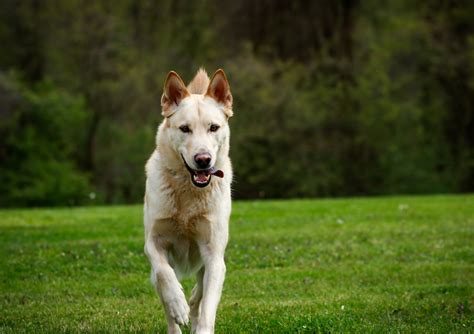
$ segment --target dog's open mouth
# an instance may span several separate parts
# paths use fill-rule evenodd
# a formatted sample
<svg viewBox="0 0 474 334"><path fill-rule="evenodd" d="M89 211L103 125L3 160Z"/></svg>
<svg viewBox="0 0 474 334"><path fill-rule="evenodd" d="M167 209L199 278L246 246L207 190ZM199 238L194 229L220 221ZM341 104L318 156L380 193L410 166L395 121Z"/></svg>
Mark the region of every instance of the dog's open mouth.
<svg viewBox="0 0 474 334"><path fill-rule="evenodd" d="M190 167L186 162L186 161L182 155L182 157L183 161L187 169L191 176L191 180L194 185L201 188L205 187L210 183L212 175L222 178L224 177L224 174L222 170L219 170L214 167L208 168L210 169L200 170L195 170Z"/></svg>

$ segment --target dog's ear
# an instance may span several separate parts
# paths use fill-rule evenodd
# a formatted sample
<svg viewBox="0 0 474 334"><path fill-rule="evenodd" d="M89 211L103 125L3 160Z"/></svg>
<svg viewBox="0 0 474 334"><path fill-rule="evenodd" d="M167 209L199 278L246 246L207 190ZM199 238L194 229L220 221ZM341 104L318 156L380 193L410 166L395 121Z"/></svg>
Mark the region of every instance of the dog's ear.
<svg viewBox="0 0 474 334"><path fill-rule="evenodd" d="M224 111L228 117L232 117L232 104L233 100L232 95L230 91L230 87L228 83L226 75L222 69L218 69L213 75L208 88L206 95L211 97L217 101L225 106L225 110Z"/></svg>
<svg viewBox="0 0 474 334"><path fill-rule="evenodd" d="M171 110L173 105L179 105L182 100L186 97L190 95L183 81L177 73L173 71L170 71L166 79L164 86L164 90L163 94L161 98L162 114L163 116L167 117L171 116L172 112Z"/></svg>

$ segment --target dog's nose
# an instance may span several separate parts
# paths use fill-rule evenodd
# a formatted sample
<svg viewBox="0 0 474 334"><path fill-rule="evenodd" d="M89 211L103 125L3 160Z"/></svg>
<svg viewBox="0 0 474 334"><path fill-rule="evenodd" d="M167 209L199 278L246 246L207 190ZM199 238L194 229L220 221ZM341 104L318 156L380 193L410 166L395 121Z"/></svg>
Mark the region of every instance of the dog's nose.
<svg viewBox="0 0 474 334"><path fill-rule="evenodd" d="M211 155L208 153L199 153L194 156L194 159L196 163L199 168L208 168L211 161Z"/></svg>

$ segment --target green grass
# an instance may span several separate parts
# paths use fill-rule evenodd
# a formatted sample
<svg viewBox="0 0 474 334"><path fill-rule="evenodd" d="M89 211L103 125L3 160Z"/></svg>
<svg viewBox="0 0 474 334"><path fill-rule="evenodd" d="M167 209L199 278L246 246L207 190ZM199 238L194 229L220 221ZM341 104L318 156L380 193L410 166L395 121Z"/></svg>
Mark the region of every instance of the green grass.
<svg viewBox="0 0 474 334"><path fill-rule="evenodd" d="M457 196L396 197L363 199L234 202L231 224L231 237L226 255L227 276L217 318L216 333L376 332L473 332L474 292L474 195ZM165 323L162 308L149 281L149 266L143 253L142 206L121 206L63 209L0 210L0 332L116 332L120 331L165 332ZM186 280L184 284L188 296L194 281Z"/></svg>

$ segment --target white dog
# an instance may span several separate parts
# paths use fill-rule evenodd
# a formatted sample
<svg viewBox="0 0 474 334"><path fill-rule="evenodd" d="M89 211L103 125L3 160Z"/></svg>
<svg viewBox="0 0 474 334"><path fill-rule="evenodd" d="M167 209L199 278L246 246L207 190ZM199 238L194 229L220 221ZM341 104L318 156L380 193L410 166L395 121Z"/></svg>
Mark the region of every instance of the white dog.
<svg viewBox="0 0 474 334"><path fill-rule="evenodd" d="M228 223L231 210L231 190L232 172L230 160L228 156L230 132L227 121L232 115L232 97L225 73L221 70L216 71L211 80L201 68L187 88L175 72L169 73L164 86L164 92L161 99L162 114L165 118L159 127L156 137L156 148L146 165L146 188L144 208L145 252L152 266L151 279L160 297L166 312L169 333L181 333L179 326L192 322L192 331L198 333L213 333L217 307L220 299L226 269L224 261L224 254L228 239ZM188 304L178 279L196 273L197 281Z"/></svg>

